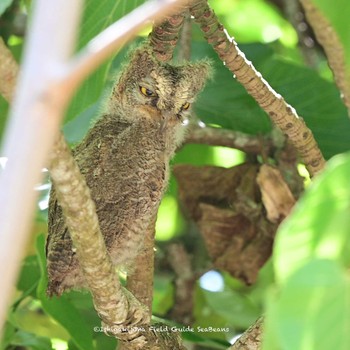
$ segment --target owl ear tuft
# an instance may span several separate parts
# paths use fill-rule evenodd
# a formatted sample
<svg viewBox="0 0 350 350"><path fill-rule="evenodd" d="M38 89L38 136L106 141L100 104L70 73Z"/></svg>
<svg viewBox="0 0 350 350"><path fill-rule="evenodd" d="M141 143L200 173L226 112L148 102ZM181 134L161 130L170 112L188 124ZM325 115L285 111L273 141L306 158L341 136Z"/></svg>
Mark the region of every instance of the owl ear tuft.
<svg viewBox="0 0 350 350"><path fill-rule="evenodd" d="M184 74L189 76L192 81L192 85L194 89L197 93L202 90L205 84L208 79L212 79L213 75L212 61L208 60L202 60L188 65L184 67Z"/></svg>
<svg viewBox="0 0 350 350"><path fill-rule="evenodd" d="M151 64L153 65L155 63L155 59L153 55L153 52L151 48L148 43L145 43L133 50L129 53L129 60L131 65L135 66L139 65L142 67L147 66Z"/></svg>

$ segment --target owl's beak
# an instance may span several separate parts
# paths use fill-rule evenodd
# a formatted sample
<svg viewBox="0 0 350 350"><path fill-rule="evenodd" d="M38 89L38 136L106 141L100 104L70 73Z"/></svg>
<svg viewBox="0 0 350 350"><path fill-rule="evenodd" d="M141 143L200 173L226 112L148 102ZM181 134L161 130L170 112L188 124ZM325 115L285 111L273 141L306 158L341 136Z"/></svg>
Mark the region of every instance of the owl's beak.
<svg viewBox="0 0 350 350"><path fill-rule="evenodd" d="M169 120L173 114L174 113L168 112L163 112L162 115L162 119L160 123L160 131L162 134L165 130L167 126L167 124Z"/></svg>

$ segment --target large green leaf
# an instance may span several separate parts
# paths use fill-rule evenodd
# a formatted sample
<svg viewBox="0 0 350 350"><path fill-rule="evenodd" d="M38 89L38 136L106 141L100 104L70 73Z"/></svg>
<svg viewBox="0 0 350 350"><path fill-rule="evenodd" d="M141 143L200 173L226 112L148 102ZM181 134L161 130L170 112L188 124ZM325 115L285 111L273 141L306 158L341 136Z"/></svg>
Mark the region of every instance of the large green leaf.
<svg viewBox="0 0 350 350"><path fill-rule="evenodd" d="M241 294L235 292L231 290L228 290L220 292L211 292L203 289L203 293L209 306L218 314L225 319L226 319L228 324L236 327L240 329L244 329L249 327L259 316L260 310L246 297Z"/></svg>
<svg viewBox="0 0 350 350"><path fill-rule="evenodd" d="M300 116L304 118L307 125L312 131L324 155L327 159L336 154L344 152L350 149L350 140L348 136L350 133L350 121L347 115L347 111L341 100L339 92L334 84L323 79L314 71L308 68L295 65L278 58L266 60L257 66L265 78L273 88L285 98L287 102L295 108Z"/></svg>
<svg viewBox="0 0 350 350"><path fill-rule="evenodd" d="M214 77L211 81L207 83L206 87L199 97L195 106L195 110L198 116L206 123L219 125L225 128L236 130L252 134L259 133L265 133L271 130L271 126L270 121L266 114L258 105L252 97L248 95L246 91L233 77L232 73L225 67L212 48L206 43L196 43L193 46L193 56L195 60L199 59L210 58L214 71ZM266 59L272 56L272 51L266 46L258 45L245 45L245 51L250 53L257 61Z"/></svg>
<svg viewBox="0 0 350 350"><path fill-rule="evenodd" d="M350 227L349 213L350 207L350 189L349 185L350 171L350 154L336 156L329 162L325 170L308 189L304 196L300 199L289 218L283 223L278 232L275 243L273 258L277 280L281 283L285 283L294 272L313 258L322 258L335 260L345 266L349 266L350 236L349 237Z"/></svg>
<svg viewBox="0 0 350 350"><path fill-rule="evenodd" d="M314 259L298 270L288 280L276 299L270 300L270 304L263 350L327 350L331 349L344 350L349 349L350 339L350 285L346 271L340 267L338 263L328 260Z"/></svg>
<svg viewBox="0 0 350 350"><path fill-rule="evenodd" d="M45 239L43 235L39 235L37 241L37 251L41 272L41 278L37 290L37 295L45 312L51 316L65 328L69 333L76 346L81 350L93 350L93 329L88 326L83 316L70 301L67 296L63 295L59 298L54 297L50 299L46 296L47 277L46 270L45 245Z"/></svg>
<svg viewBox="0 0 350 350"><path fill-rule="evenodd" d="M78 48L80 49L85 46L88 42L108 26L145 1L142 0L87 0L80 29L80 37L78 43ZM75 96L70 106L67 116L68 120L75 117L97 101L102 92L107 80L107 74L111 65L112 57L106 63L99 67L97 71L90 76L83 84Z"/></svg>
<svg viewBox="0 0 350 350"><path fill-rule="evenodd" d="M266 46L256 44L254 45L241 45L240 47L261 73L268 83L290 103L305 120L307 124L313 132L318 143L326 158L350 149L350 122L347 117L347 112L339 96L339 92L333 83L329 82L322 78L313 70L287 62L273 55L273 51ZM205 43L194 44L194 57L197 59L201 57L208 57L212 60L215 72L213 81L209 82L196 103L196 112L204 122L216 124L226 128L253 134L265 133L271 130L271 124L267 115L258 105L253 98L249 96L243 87L233 78L232 73L227 70L209 45Z"/></svg>
<svg viewBox="0 0 350 350"><path fill-rule="evenodd" d="M43 337L38 336L38 335L23 331L24 330L17 330L13 336L10 343L13 346L17 346L21 348L36 350L52 350L52 347L50 339Z"/></svg>

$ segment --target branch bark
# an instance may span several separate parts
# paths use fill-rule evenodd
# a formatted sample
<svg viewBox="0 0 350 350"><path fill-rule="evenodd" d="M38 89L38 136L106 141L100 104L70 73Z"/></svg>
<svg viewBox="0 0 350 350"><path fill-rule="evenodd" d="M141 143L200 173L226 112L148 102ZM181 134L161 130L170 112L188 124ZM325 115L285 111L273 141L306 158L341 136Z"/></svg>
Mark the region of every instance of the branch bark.
<svg viewBox="0 0 350 350"><path fill-rule="evenodd" d="M242 335L228 350L260 350L261 348L262 340L263 322L263 318L261 317L250 327L245 331Z"/></svg>
<svg viewBox="0 0 350 350"><path fill-rule="evenodd" d="M177 13L167 17L161 22L156 22L150 35L149 38L152 48L153 46L154 53L156 57L159 61L166 62L172 59L174 50L176 46L177 42L179 38L179 32L183 24L185 17L187 7L188 6L184 5L179 7Z"/></svg>
<svg viewBox="0 0 350 350"><path fill-rule="evenodd" d="M127 280L127 288L148 310L149 317L151 317L152 313L153 290L154 270L154 243L155 231L156 215L151 221L148 228L147 232L145 232L145 238L142 250L136 259L134 263L134 267L132 272L128 275Z"/></svg>
<svg viewBox="0 0 350 350"><path fill-rule="evenodd" d="M205 144L215 146L221 146L233 148L241 150L247 153L256 154L264 154L268 155L272 153L274 147L272 139L269 137L259 137L246 134L241 132L217 128L193 126L189 129L184 143L192 143Z"/></svg>
<svg viewBox="0 0 350 350"><path fill-rule="evenodd" d="M269 115L272 121L290 140L296 148L301 156L311 176L315 175L321 171L325 165L325 161L321 152L314 138L310 129L308 129L302 118L298 116L294 108L285 102L282 96L275 92L269 84L245 57L238 47L233 38L230 37L208 4L206 0L193 0L190 6L190 10L196 21L200 26L208 43L210 43L221 59L229 70L234 73L238 81L244 86L247 91Z"/></svg>
<svg viewBox="0 0 350 350"><path fill-rule="evenodd" d="M305 11L306 16L313 29L318 41L323 47L325 51L336 82L342 94L343 101L347 108L350 117L350 91L349 72L347 74L345 53L345 49L338 35L323 13L309 0L300 0L301 3Z"/></svg>

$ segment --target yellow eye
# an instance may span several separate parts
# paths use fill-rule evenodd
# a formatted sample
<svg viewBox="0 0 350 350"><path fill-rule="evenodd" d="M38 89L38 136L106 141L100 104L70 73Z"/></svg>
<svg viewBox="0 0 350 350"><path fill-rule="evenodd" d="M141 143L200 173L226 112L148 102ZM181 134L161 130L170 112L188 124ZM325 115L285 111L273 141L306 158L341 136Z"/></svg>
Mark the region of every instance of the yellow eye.
<svg viewBox="0 0 350 350"><path fill-rule="evenodd" d="M149 89L145 87L140 86L140 90L142 94L148 97L153 97L157 95L152 91Z"/></svg>
<svg viewBox="0 0 350 350"><path fill-rule="evenodd" d="M185 110L189 109L190 105L190 104L191 103L187 102L183 104L182 109Z"/></svg>

